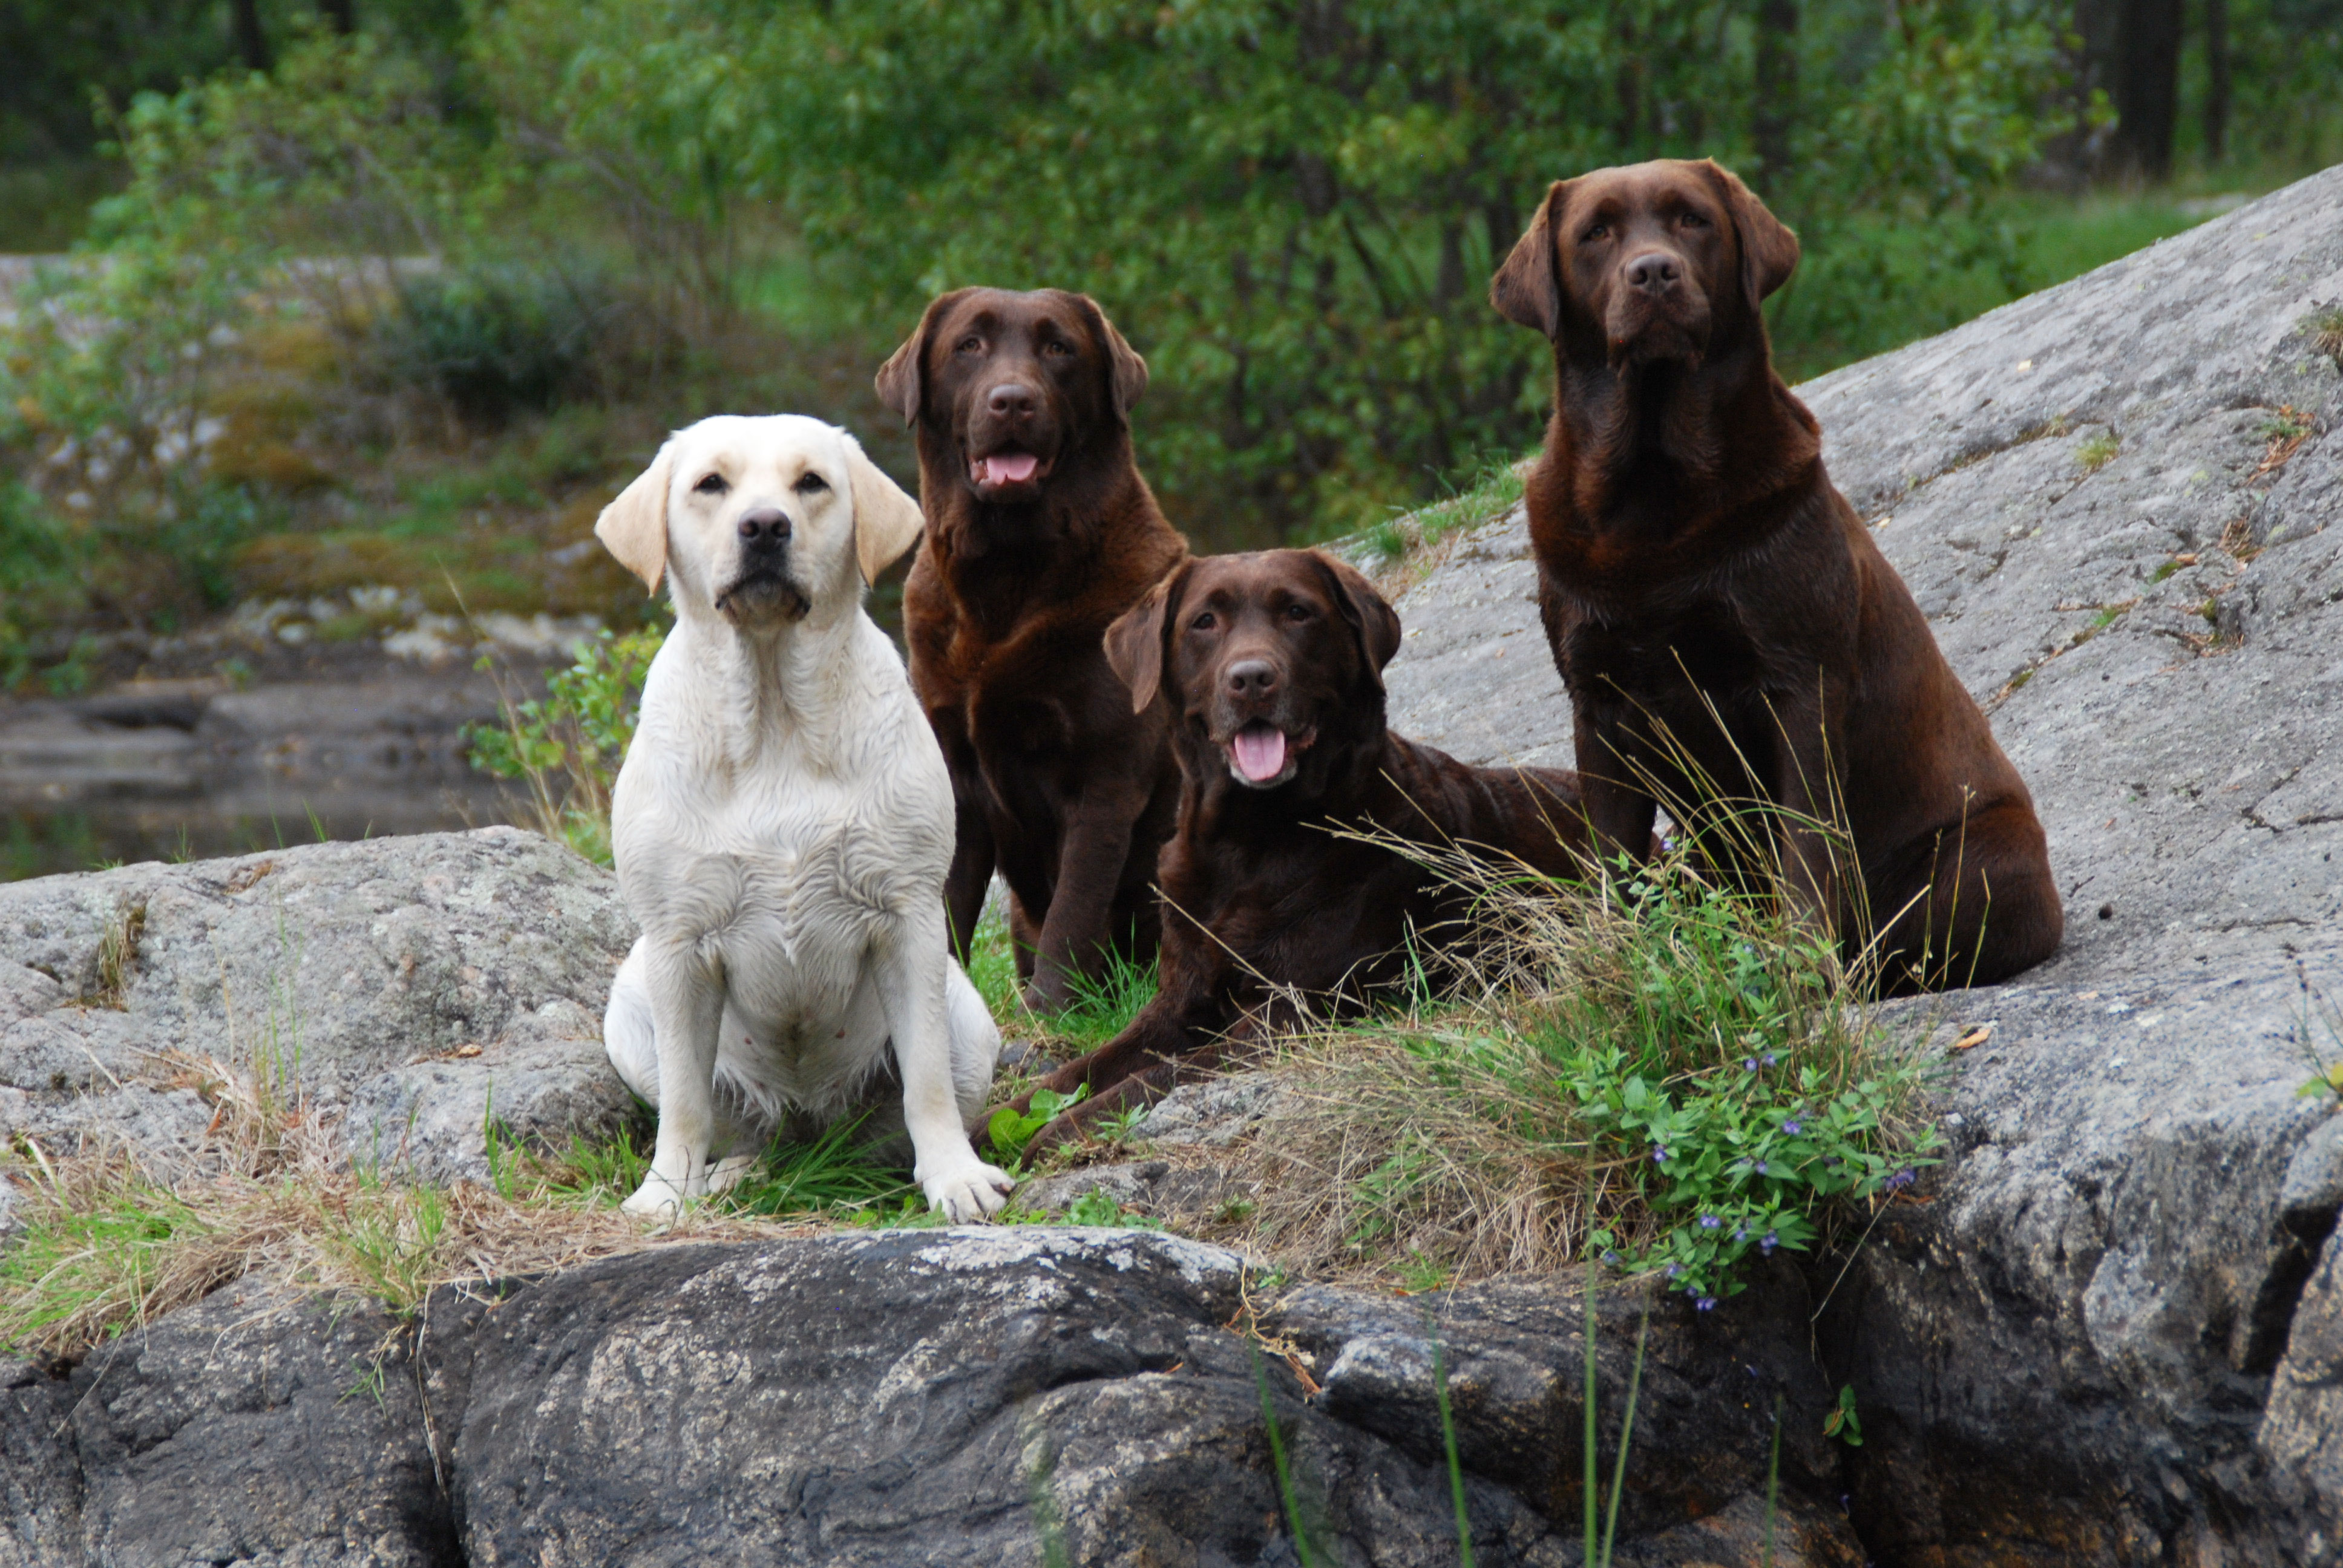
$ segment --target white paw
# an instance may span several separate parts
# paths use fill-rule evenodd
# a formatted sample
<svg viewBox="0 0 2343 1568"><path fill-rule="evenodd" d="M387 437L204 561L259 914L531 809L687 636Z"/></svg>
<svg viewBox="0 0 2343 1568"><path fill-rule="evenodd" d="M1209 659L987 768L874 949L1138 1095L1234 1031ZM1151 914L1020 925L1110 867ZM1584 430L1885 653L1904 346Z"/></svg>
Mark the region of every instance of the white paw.
<svg viewBox="0 0 2343 1568"><path fill-rule="evenodd" d="M639 1189L620 1205L622 1211L639 1217L653 1219L674 1219L680 1215L688 1196L684 1184L677 1182L653 1170Z"/></svg>
<svg viewBox="0 0 2343 1568"><path fill-rule="evenodd" d="M920 1184L930 1205L955 1224L985 1221L1003 1209L1015 1181L995 1167L971 1157L965 1164L958 1164L944 1173L923 1178Z"/></svg>

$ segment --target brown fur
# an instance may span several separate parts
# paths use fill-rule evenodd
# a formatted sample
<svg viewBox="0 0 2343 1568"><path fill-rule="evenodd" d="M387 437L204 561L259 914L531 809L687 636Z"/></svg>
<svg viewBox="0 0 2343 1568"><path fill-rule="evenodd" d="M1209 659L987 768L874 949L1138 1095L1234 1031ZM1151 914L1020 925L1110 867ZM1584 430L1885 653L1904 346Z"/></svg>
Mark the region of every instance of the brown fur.
<svg viewBox="0 0 2343 1568"><path fill-rule="evenodd" d="M1557 182L1491 286L1495 307L1553 340L1556 408L1526 494L1544 625L1574 709L1576 751L1590 821L1607 854L1646 843L1659 796L1694 819L1737 799L1785 808L1770 831L1804 916L1857 956L1875 932L1880 982L1892 990L1998 981L2037 963L2056 949L2064 920L2029 793L1942 656L1909 593L1823 468L1817 422L1773 370L1759 304L1795 266L1798 242L1733 176L1711 162L1659 161ZM1799 817L1842 822L1855 856L1845 859ZM1704 844L1750 869L1729 832L1704 834Z"/></svg>
<svg viewBox="0 0 2343 1568"><path fill-rule="evenodd" d="M1141 708L1169 697L1182 776L1178 828L1159 860L1166 911L1158 993L1117 1039L1043 1081L1061 1094L1089 1084L1092 1097L1043 1131L1043 1143L1061 1141L1097 1116L1150 1100L1216 1065L1230 1048L1291 1017L1295 993L1342 1005L1403 977L1412 933L1418 959L1435 963L1471 948L1463 895L1393 849L1335 835L1335 829L1373 829L1441 849L1473 849L1557 876L1577 874L1584 839L1575 776L1557 769L1477 769L1388 730L1381 669L1399 647L1400 619L1360 574L1313 550L1282 550L1191 560L1108 631L1108 652ZM1234 736L1250 726L1268 726L1286 737L1284 768L1275 781L1251 785L1235 775Z"/></svg>
<svg viewBox="0 0 2343 1568"><path fill-rule="evenodd" d="M1159 919L1151 883L1157 849L1172 828L1177 776L1161 709L1133 710L1101 648L1102 631L1187 556L1185 540L1167 522L1133 461L1127 412L1146 385L1146 365L1085 295L967 288L940 297L876 377L880 396L916 427L926 535L904 590L910 676L951 770L957 806L957 848L946 893L955 944L963 956L996 868L1012 894L1011 916L1029 1004L1062 1008L1076 978L1097 975L1111 951L1144 964L1158 946ZM1039 460L1029 482L988 484L978 465L1020 451Z"/></svg>

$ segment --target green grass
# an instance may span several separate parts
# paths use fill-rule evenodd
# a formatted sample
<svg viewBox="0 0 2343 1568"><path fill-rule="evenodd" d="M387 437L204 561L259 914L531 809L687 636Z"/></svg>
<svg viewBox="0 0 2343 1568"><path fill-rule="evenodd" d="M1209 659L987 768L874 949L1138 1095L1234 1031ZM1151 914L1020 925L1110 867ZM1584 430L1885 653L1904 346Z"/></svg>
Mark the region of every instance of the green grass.
<svg viewBox="0 0 2343 1568"><path fill-rule="evenodd" d="M1376 570L1411 555L1428 550L1449 534L1503 514L1522 498L1523 483L1517 457L1485 460L1444 498L1417 509L1394 516L1339 544L1353 541L1368 569Z"/></svg>
<svg viewBox="0 0 2343 1568"><path fill-rule="evenodd" d="M977 927L965 970L1006 1036L1033 1040L1059 1056L1077 1056L1113 1040L1154 994L1157 974L1153 964L1139 965L1119 956L1111 956L1101 977L1074 981L1075 1001L1061 1012L1043 1015L1027 1010L1021 1000L1011 936L1004 919L990 913Z"/></svg>

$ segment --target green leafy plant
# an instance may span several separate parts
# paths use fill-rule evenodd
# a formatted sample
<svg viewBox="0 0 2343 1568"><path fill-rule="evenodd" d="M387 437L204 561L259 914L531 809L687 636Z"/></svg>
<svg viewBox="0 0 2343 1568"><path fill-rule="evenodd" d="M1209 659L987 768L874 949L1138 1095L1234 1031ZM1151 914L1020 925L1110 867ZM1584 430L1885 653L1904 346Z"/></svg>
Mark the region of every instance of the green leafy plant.
<svg viewBox="0 0 2343 1568"><path fill-rule="evenodd" d="M582 649L569 667L548 677L544 699L505 699L502 723L470 725L464 735L473 765L501 779L526 780L539 829L601 864L610 864L609 792L633 736L644 678L665 638L662 629L647 628L618 636L606 629Z"/></svg>
<svg viewBox="0 0 2343 1568"><path fill-rule="evenodd" d="M1161 1221L1123 1208L1111 1195L1098 1187L1079 1194L1067 1207L1063 1221L1071 1225L1159 1231L1163 1229Z"/></svg>
<svg viewBox="0 0 2343 1568"><path fill-rule="evenodd" d="M1041 1088L1033 1092L1028 1111L1021 1113L1010 1105L995 1109L987 1125L987 1135L995 1159L1011 1163L1019 1160L1040 1130L1058 1115L1087 1098L1090 1087L1084 1083L1070 1095Z"/></svg>
<svg viewBox="0 0 2343 1568"><path fill-rule="evenodd" d="M1862 1429L1853 1386L1847 1383L1839 1390L1835 1406L1825 1416L1823 1430L1825 1437L1835 1437L1851 1448L1863 1446Z"/></svg>
<svg viewBox="0 0 2343 1568"><path fill-rule="evenodd" d="M2104 431L2087 436L2076 447L2077 460L2087 474L2097 472L2115 457L2120 450L2120 442L2112 431Z"/></svg>
<svg viewBox="0 0 2343 1568"><path fill-rule="evenodd" d="M1926 1076L1916 1059L1888 1059L1849 1075L1845 1063L1815 1060L1813 1027L1842 983L1835 945L1800 930L1745 897L1664 872L1624 889L1627 914L1645 938L1628 950L1628 968L1601 997L1565 1006L1547 1038L1562 1082L1602 1149L1618 1158L1659 1229L1644 1245L1623 1247L1606 1228L1592 1242L1631 1268L1658 1271L1705 1310L1743 1288L1736 1271L1748 1258L1813 1246L1818 1213L1832 1201L1872 1199L1908 1185L1942 1141L1931 1127L1906 1132L1898 1121Z"/></svg>

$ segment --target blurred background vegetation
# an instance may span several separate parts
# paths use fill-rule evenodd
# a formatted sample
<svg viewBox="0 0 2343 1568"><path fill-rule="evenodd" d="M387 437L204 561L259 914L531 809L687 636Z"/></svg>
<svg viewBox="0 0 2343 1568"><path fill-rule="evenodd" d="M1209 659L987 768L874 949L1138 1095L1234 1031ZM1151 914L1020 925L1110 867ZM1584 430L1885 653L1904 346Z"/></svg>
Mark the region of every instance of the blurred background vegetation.
<svg viewBox="0 0 2343 1568"><path fill-rule="evenodd" d="M1779 357L1794 380L1926 334L2132 249L2343 154L2343 0L1590 0L1567 7L1406 0L3 0L0 26L0 252L50 256L0 278L0 683L59 692L143 668L177 629L239 601L397 588L400 604L642 618L642 599L589 542L592 517L669 428L715 410L800 409L851 425L908 481L909 445L870 392L870 373L933 291L967 283L1070 286L1097 295L1155 370L1137 422L1141 460L1177 520L1207 548L1330 537L1436 497L1535 444L1545 393L1541 344L1487 309L1484 282L1552 179L1609 162L1710 154L1741 171L1805 236L1806 262L1771 307ZM378 594L317 631L363 637Z"/></svg>

